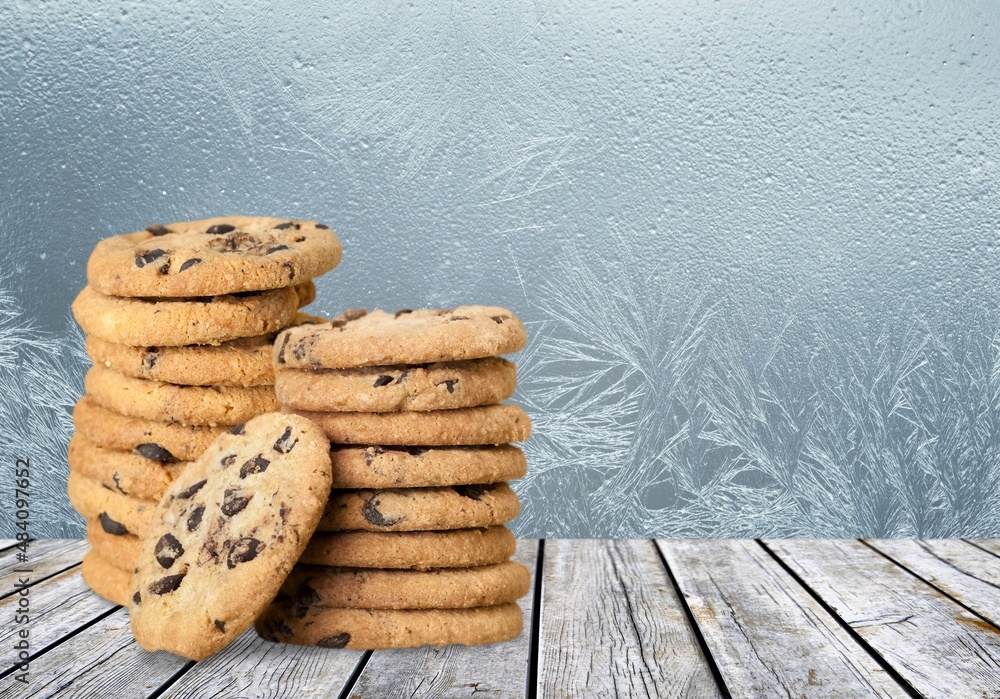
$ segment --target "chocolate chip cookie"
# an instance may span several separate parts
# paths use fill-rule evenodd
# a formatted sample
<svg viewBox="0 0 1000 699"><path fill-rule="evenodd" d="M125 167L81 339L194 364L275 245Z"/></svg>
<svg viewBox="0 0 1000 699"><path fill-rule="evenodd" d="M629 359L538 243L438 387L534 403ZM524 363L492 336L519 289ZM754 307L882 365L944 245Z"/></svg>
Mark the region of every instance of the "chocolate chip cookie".
<svg viewBox="0 0 1000 699"><path fill-rule="evenodd" d="M188 463L174 460L158 460L145 457L137 453L107 449L92 442L79 432L71 437L68 449L68 463L71 470L114 490L123 495L150 500L158 500Z"/></svg>
<svg viewBox="0 0 1000 699"><path fill-rule="evenodd" d="M197 660L216 652L247 628L275 595L301 553L320 518L329 493L331 476L328 443L316 425L296 416L272 413L260 416L224 434L173 483L159 504L141 541L137 569L130 586L129 610L133 634L141 646L149 650L163 649Z"/></svg>
<svg viewBox="0 0 1000 699"><path fill-rule="evenodd" d="M279 406L271 386L185 386L130 377L100 365L94 365L87 373L84 384L86 394L107 409L129 417L191 425L232 425L242 423L257 415L278 410Z"/></svg>
<svg viewBox="0 0 1000 699"><path fill-rule="evenodd" d="M87 272L89 285L102 294L129 297L175 297L216 295L292 286L332 270L341 260L341 245L332 231L322 223L265 217L229 216L201 220L151 225L146 230L104 239L97 244L88 261Z"/></svg>
<svg viewBox="0 0 1000 699"><path fill-rule="evenodd" d="M81 573L85 583L97 594L112 603L125 606L128 601L128 594L130 573L115 566L101 556L95 551L89 551L82 559Z"/></svg>
<svg viewBox="0 0 1000 699"><path fill-rule="evenodd" d="M462 485L506 481L523 477L526 471L526 461L523 451L511 445L490 446L426 447L404 446L376 446L362 447L337 445L331 450L334 488L399 488Z"/></svg>
<svg viewBox="0 0 1000 699"><path fill-rule="evenodd" d="M416 364L490 357L520 350L526 342L525 330L520 320L506 309L486 306L463 306L452 309L387 312L349 311L328 323L285 331L275 341L275 360L279 367L307 369L326 368L344 368L379 365Z"/></svg>
<svg viewBox="0 0 1000 699"><path fill-rule="evenodd" d="M337 568L323 566L297 565L281 589L291 599L293 613L301 615L311 606L343 608L394 609L464 608L487 606L513 602L528 593L531 575L526 567L517 562L507 561L497 564L466 568L455 568L426 571Z"/></svg>
<svg viewBox="0 0 1000 699"><path fill-rule="evenodd" d="M190 426L128 417L102 407L85 394L77 403L73 412L74 426L91 442L105 448L120 451L132 451L144 457L164 462L175 460L193 461L227 428L220 426Z"/></svg>
<svg viewBox="0 0 1000 699"><path fill-rule="evenodd" d="M514 603L465 609L380 610L311 607L299 616L291 602L283 601L270 606L255 626L259 635L267 640L328 648L376 649L407 648L429 645L437 647L454 644L471 645L501 642L517 637L521 631L523 622L521 609Z"/></svg>
<svg viewBox="0 0 1000 699"><path fill-rule="evenodd" d="M273 333L288 326L296 316L299 298L294 288L288 287L266 291L183 299L127 298L104 295L87 286L83 289L72 304L73 315L85 333L113 343L137 346L177 346L197 344L214 345L241 337L249 337Z"/></svg>
<svg viewBox="0 0 1000 699"><path fill-rule="evenodd" d="M282 405L302 410L321 411L387 412L404 410L423 411L460 408L494 404L511 397L516 385L515 364L500 358L491 358L410 366L405 365L346 369L300 370L286 369L277 373L274 391Z"/></svg>
<svg viewBox="0 0 1000 699"><path fill-rule="evenodd" d="M341 444L434 446L463 445L496 445L526 440L531 434L531 421L521 408L515 405L500 404L450 410L424 411L403 411L383 413L345 412L318 412L288 409L313 421L322 427L332 443Z"/></svg>
<svg viewBox="0 0 1000 699"><path fill-rule="evenodd" d="M505 523L515 518L521 509L516 495L505 482L481 485L373 490L336 490L332 492L317 530L324 531L365 530L370 531L414 531L462 529L486 527Z"/></svg>
<svg viewBox="0 0 1000 699"><path fill-rule="evenodd" d="M140 540L138 536L127 533L120 533L120 529L106 519L90 519L87 521L86 538L94 552L110 565L126 572L131 576L138 556Z"/></svg>
<svg viewBox="0 0 1000 699"><path fill-rule="evenodd" d="M85 519L99 519L109 528L122 533L141 535L151 521L156 502L125 496L93 480L71 470L67 482L67 494L72 505Z"/></svg>

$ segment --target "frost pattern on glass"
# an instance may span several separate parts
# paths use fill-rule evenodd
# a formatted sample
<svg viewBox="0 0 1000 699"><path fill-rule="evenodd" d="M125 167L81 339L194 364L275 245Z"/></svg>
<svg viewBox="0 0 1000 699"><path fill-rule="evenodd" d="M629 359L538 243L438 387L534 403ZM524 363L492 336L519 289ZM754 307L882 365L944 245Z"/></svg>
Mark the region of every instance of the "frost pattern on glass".
<svg viewBox="0 0 1000 699"><path fill-rule="evenodd" d="M0 3L0 158L6 186L0 187L0 374L5 468L24 453L39 465L34 517L38 536L81 532L64 496L64 449L85 363L67 308L85 281L85 260L98 238L166 221L242 212L325 220L341 235L345 255L339 268L319 281L315 313L334 315L347 308L449 307L471 302L507 306L526 321L531 341L519 361L519 400L535 420L528 476L515 486L525 505L514 529L522 536L999 536L1000 250L996 247L1000 10L996 4L908 6L852 0L832 6L770 2L740 8L688 3L582 6L567 2L338 4L281 0L237 9L217 3L100 3ZM0 534L12 533L9 511L0 507Z"/></svg>

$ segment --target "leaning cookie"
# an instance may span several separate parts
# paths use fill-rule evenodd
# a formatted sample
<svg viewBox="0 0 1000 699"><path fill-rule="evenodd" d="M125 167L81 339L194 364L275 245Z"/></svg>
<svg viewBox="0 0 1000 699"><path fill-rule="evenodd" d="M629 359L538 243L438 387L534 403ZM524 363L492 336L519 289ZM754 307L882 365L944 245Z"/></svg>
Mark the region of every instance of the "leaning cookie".
<svg viewBox="0 0 1000 699"><path fill-rule="evenodd" d="M270 413L260 416L224 434L174 482L158 506L140 543L139 556L130 588L129 611L133 635L146 650L167 650L197 660L216 652L247 629L275 595L315 529L328 496L331 479L328 441L314 424L296 416Z"/></svg>
<svg viewBox="0 0 1000 699"><path fill-rule="evenodd" d="M321 275L333 269L341 259L341 245L332 231L322 223L265 217L230 216L149 226L146 230L104 239L94 248L87 265L88 284L99 292L108 295L132 297L176 297L215 295L292 286Z"/></svg>
<svg viewBox="0 0 1000 699"><path fill-rule="evenodd" d="M324 531L365 530L370 531L419 531L464 529L486 527L507 523L518 515L520 506L517 496L506 483L444 487L333 491L317 530Z"/></svg>
<svg viewBox="0 0 1000 699"><path fill-rule="evenodd" d="M512 639L520 634L523 623L521 610L516 604L510 603L495 606L457 609L380 610L312 607L300 615L289 601L272 604L256 624L257 633L267 640L328 648L376 649L407 648L429 645L438 647L455 644L469 645L494 643Z"/></svg>
<svg viewBox="0 0 1000 699"><path fill-rule="evenodd" d="M72 313L84 332L109 342L137 346L178 346L198 344L215 345L238 338L268 334L289 326L295 317L300 299L294 288L288 287L266 291L217 296L179 299L127 298L103 295L88 286L83 289L72 304Z"/></svg>
<svg viewBox="0 0 1000 699"><path fill-rule="evenodd" d="M292 329L282 333L275 341L275 361L279 367L307 369L326 368L344 368L379 365L414 364L482 358L515 352L524 347L526 340L523 324L509 311L503 308L483 306L463 306L445 310L398 311L394 314L377 310L371 313L363 310L349 311L328 323L310 327Z"/></svg>
<svg viewBox="0 0 1000 699"><path fill-rule="evenodd" d="M359 412L424 411L460 408L494 404L511 397L516 385L516 372L514 364L498 357L412 366L405 365L323 370L298 370L288 369L278 372L274 390L282 405L308 411L354 411Z"/></svg>
<svg viewBox="0 0 1000 699"><path fill-rule="evenodd" d="M322 427L333 444L441 446L458 445L497 445L527 440L531 432L530 420L523 410L515 405L499 404L478 407L429 411L403 411L383 413L345 412L319 412L285 409L308 418Z"/></svg>

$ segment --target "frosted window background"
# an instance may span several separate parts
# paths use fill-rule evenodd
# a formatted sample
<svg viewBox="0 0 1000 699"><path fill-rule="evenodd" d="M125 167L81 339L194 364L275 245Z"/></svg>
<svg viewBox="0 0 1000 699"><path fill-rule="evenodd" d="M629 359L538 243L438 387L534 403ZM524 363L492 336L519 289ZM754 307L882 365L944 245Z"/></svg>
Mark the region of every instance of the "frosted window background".
<svg viewBox="0 0 1000 699"><path fill-rule="evenodd" d="M787 4L649 3L583 8L577 3L399 4L259 3L238 11L207 2L109 3L76 2L0 5L0 236L0 447L8 480L18 456L32 459L34 535L81 535L84 528L64 497L70 416L87 362L67 309L85 280L85 259L97 239L159 222L239 212L319 219L331 224L344 242L344 263L320 281L315 312L487 303L509 306L529 325L530 347L520 356L519 400L535 420L527 477L515 486L525 505L514 529L520 536L1000 536L1000 342L997 190L1000 11L995 3L905 5L850 1L789 8ZM9 502L0 511L2 536L13 533Z"/></svg>

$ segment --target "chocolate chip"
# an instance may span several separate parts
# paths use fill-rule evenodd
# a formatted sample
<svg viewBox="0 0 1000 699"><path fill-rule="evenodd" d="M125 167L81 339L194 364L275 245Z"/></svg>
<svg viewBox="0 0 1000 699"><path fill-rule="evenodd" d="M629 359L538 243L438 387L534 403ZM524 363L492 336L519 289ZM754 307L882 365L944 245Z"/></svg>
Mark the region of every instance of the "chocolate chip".
<svg viewBox="0 0 1000 699"><path fill-rule="evenodd" d="M219 632L225 633L226 629L226 623L221 620L215 620L214 625Z"/></svg>
<svg viewBox="0 0 1000 699"><path fill-rule="evenodd" d="M241 424L235 425L228 430L228 433L234 435L241 435L245 434L245 424Z"/></svg>
<svg viewBox="0 0 1000 699"><path fill-rule="evenodd" d="M222 513L227 516L232 516L245 509L251 500L253 495L246 496L242 495L243 491L239 489L226 489L224 493L224 500L221 509Z"/></svg>
<svg viewBox="0 0 1000 699"><path fill-rule="evenodd" d="M411 309L401 309L403 310L399 310L394 314L394 318L399 318L401 315L408 314L412 313L414 311Z"/></svg>
<svg viewBox="0 0 1000 699"><path fill-rule="evenodd" d="M124 525L114 520L103 511L99 516L99 520L102 528L106 533L117 536L122 536L130 533Z"/></svg>
<svg viewBox="0 0 1000 699"><path fill-rule="evenodd" d="M154 223L146 228L145 230L150 233L154 236L160 236L170 233L169 229L162 224L158 223Z"/></svg>
<svg viewBox="0 0 1000 699"><path fill-rule="evenodd" d="M474 485L456 486L453 488L457 493L465 497L478 501L480 500L483 494L490 490L490 485L486 484L472 484Z"/></svg>
<svg viewBox="0 0 1000 699"><path fill-rule="evenodd" d="M284 262L282 265L283 269L287 270L289 279L289 281L294 280L295 276L295 270L292 264L288 262Z"/></svg>
<svg viewBox="0 0 1000 699"><path fill-rule="evenodd" d="M115 471L112 476L112 480L113 480L118 491L123 494L128 495L130 494L120 485L120 473L117 471Z"/></svg>
<svg viewBox="0 0 1000 699"><path fill-rule="evenodd" d="M315 225L315 228L325 230L329 230L329 226L325 224L317 222Z"/></svg>
<svg viewBox="0 0 1000 699"><path fill-rule="evenodd" d="M377 387L382 387L392 383L394 379L389 375L379 375L372 386Z"/></svg>
<svg viewBox="0 0 1000 699"><path fill-rule="evenodd" d="M375 526L384 527L392 526L402 520L404 516L392 517L387 517L377 509L380 503L378 499L379 495L377 494L369 498L365 503L363 507L362 513L366 520Z"/></svg>
<svg viewBox="0 0 1000 699"><path fill-rule="evenodd" d="M220 462L222 466L226 467L230 466L235 462L236 458L236 454L230 454L223 457Z"/></svg>
<svg viewBox="0 0 1000 699"><path fill-rule="evenodd" d="M292 426L287 426L283 433L273 445L274 450L282 454L288 454L294 447L297 443L299 439L292 440Z"/></svg>
<svg viewBox="0 0 1000 699"><path fill-rule="evenodd" d="M328 649L342 648L346 647L349 642L351 637L349 633L344 632L318 640L316 645Z"/></svg>
<svg viewBox="0 0 1000 699"><path fill-rule="evenodd" d="M502 325L503 321L509 319L509 316L491 316L491 319L495 321L497 323Z"/></svg>
<svg viewBox="0 0 1000 699"><path fill-rule="evenodd" d="M170 266L169 260L161 266L158 271L162 274L167 274L169 271L169 264Z"/></svg>
<svg viewBox="0 0 1000 699"><path fill-rule="evenodd" d="M158 359L158 348L147 348L143 361L143 365L146 370L152 370L154 367Z"/></svg>
<svg viewBox="0 0 1000 699"><path fill-rule="evenodd" d="M281 345L279 349L277 360L279 364L285 364L285 350L290 338L290 335L286 333L283 337Z"/></svg>
<svg viewBox="0 0 1000 699"><path fill-rule="evenodd" d="M268 255L278 251L285 250L290 250L289 246L282 244L267 249L265 254Z"/></svg>
<svg viewBox="0 0 1000 699"><path fill-rule="evenodd" d="M448 319L450 323L450 321L469 320L469 318L465 316L456 315L451 317Z"/></svg>
<svg viewBox="0 0 1000 699"><path fill-rule="evenodd" d="M395 384L400 384L404 383L408 376L410 370L403 370L399 377L396 380Z"/></svg>
<svg viewBox="0 0 1000 699"><path fill-rule="evenodd" d="M298 587L293 595L292 602L292 611L295 616L300 618L306 615L307 611L311 606L320 602L321 598L317 592L307 584L303 583Z"/></svg>
<svg viewBox="0 0 1000 699"><path fill-rule="evenodd" d="M459 379L451 379L439 382L434 385L438 386L445 385L449 394L454 393L455 387L459 382Z"/></svg>
<svg viewBox="0 0 1000 699"><path fill-rule="evenodd" d="M411 446L401 448L409 454L415 456L420 456L429 451L425 448Z"/></svg>
<svg viewBox="0 0 1000 699"><path fill-rule="evenodd" d="M136 591L132 597L133 603L137 605L141 604L141 596L139 591Z"/></svg>
<svg viewBox="0 0 1000 699"><path fill-rule="evenodd" d="M197 506L192 510L187 519L186 525L189 532L193 532L197 530L201 523L205 509L205 505L202 504Z"/></svg>
<svg viewBox="0 0 1000 699"><path fill-rule="evenodd" d="M274 226L275 229L280 230L285 230L294 226L295 226L295 222L291 221L283 223Z"/></svg>
<svg viewBox="0 0 1000 699"><path fill-rule="evenodd" d="M114 492L114 489L104 483L100 483L100 486L103 488L112 492Z"/></svg>
<svg viewBox="0 0 1000 699"><path fill-rule="evenodd" d="M228 224L217 224L210 227L206 230L206 234L211 235L222 235L230 232L235 230L235 226Z"/></svg>
<svg viewBox="0 0 1000 699"><path fill-rule="evenodd" d="M162 249L154 249L138 256L135 259L135 263L137 267L141 268L153 261L163 257L167 253Z"/></svg>
<svg viewBox="0 0 1000 699"><path fill-rule="evenodd" d="M183 547L177 538L169 533L165 533L158 541L154 550L154 555L159 564L165 569L169 569L178 558L183 555L184 551Z"/></svg>
<svg viewBox="0 0 1000 699"><path fill-rule="evenodd" d="M149 585L148 590L151 593L157 595L163 595L177 590L185 576L185 573L167 576Z"/></svg>
<svg viewBox="0 0 1000 699"><path fill-rule="evenodd" d="M250 475L264 472L271 462L259 455L245 462L242 466L240 472L240 478L242 479Z"/></svg>
<svg viewBox="0 0 1000 699"><path fill-rule="evenodd" d="M298 243L302 242L306 240L306 236L297 236L292 240L297 243Z"/></svg>
<svg viewBox="0 0 1000 699"><path fill-rule="evenodd" d="M193 484L176 496L179 499L189 499L206 485L208 479L203 479Z"/></svg>
<svg viewBox="0 0 1000 699"><path fill-rule="evenodd" d="M183 263L179 268L179 272L182 272L202 262L201 258L190 258Z"/></svg>
<svg viewBox="0 0 1000 699"><path fill-rule="evenodd" d="M281 633L286 636L291 636L293 632L284 620L280 620L277 624L277 630Z"/></svg>
<svg viewBox="0 0 1000 699"><path fill-rule="evenodd" d="M254 560L264 548L264 544L260 541L251 537L244 537L235 542L230 549L227 559L227 567L232 570L238 564L248 562Z"/></svg>
<svg viewBox="0 0 1000 699"><path fill-rule="evenodd" d="M342 313L339 317L347 321L351 321L356 320L365 316L368 314L368 311L364 309L351 309Z"/></svg>
<svg viewBox="0 0 1000 699"><path fill-rule="evenodd" d="M170 452L160 445L153 443L138 444L135 448L135 452L144 457L153 460L163 462L171 461L175 458Z"/></svg>
<svg viewBox="0 0 1000 699"><path fill-rule="evenodd" d="M371 466L375 457L384 453L385 449L379 446L372 447L368 447L365 451L365 460L367 466Z"/></svg>

